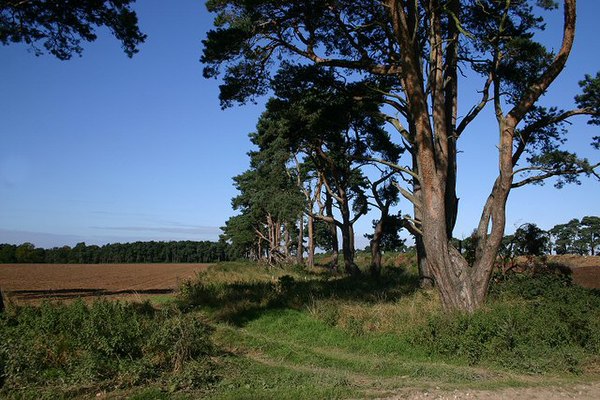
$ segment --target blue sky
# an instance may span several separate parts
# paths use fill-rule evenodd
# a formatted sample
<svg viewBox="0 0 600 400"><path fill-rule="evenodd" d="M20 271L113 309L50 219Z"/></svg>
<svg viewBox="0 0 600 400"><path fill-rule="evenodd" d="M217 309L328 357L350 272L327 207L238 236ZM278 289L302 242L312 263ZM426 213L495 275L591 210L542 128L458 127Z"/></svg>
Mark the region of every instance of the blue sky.
<svg viewBox="0 0 600 400"><path fill-rule="evenodd" d="M82 242L97 244L143 240L216 240L224 221L233 214L229 201L235 194L231 178L247 169L250 144L246 135L253 130L262 108L261 104L236 107L222 111L218 102L218 80L204 80L199 60L202 40L213 22L202 1L180 0L176 2L145 0L136 5L141 28L149 37L132 60L121 51L119 42L103 31L97 41L86 45L83 57L62 62L48 55L36 57L23 45L0 46L0 243L20 243L30 241L42 248ZM456 232L456 237L467 236L474 227L497 168L495 120L486 116L463 136L459 158L459 193L461 207ZM550 184L514 190L509 200L507 232L524 222L534 222L546 229L575 217L599 214L600 183L583 178L583 185L557 190ZM578 37L567 68L548 94L546 103L569 108L577 91L577 82L586 73L596 73L600 68L600 53L595 42L600 33L596 19L600 12L600 4L594 0L579 1ZM582 123L572 125L569 146L595 161L600 154L587 145L598 130ZM544 36L555 49L560 43L560 15L552 18ZM372 216L365 216L357 223L357 247L364 247L363 234L369 231Z"/></svg>

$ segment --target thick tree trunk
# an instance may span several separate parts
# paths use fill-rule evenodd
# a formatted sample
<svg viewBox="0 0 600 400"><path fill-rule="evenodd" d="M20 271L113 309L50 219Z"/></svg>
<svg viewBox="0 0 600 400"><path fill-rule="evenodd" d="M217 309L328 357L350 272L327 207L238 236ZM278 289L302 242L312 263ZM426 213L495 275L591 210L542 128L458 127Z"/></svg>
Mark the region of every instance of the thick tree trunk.
<svg viewBox="0 0 600 400"><path fill-rule="evenodd" d="M415 244L417 260L417 265L419 276L419 286L423 289L432 289L435 285L435 280L431 271L430 272L430 267L427 261L427 256L423 242L422 238L418 235L415 239Z"/></svg>
<svg viewBox="0 0 600 400"><path fill-rule="evenodd" d="M415 244L420 287L424 289L432 289L434 286L434 279L427 262L427 256L421 235L415 235ZM421 199L421 186L417 179L413 179L413 194L417 199ZM422 221L422 216L419 207L415 206L413 208L414 219L417 221ZM416 156L413 156L413 163L415 170L418 164Z"/></svg>
<svg viewBox="0 0 600 400"><path fill-rule="evenodd" d="M332 269L337 271L338 267L339 259L339 244L337 228L335 224L336 223L331 223L330 226L332 237L332 256L330 261L330 265Z"/></svg>

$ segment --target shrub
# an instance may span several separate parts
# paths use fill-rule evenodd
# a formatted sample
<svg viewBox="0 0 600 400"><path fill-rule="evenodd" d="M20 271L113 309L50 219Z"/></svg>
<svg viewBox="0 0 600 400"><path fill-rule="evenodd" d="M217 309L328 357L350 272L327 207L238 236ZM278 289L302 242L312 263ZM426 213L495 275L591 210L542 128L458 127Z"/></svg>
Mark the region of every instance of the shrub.
<svg viewBox="0 0 600 400"><path fill-rule="evenodd" d="M156 311L148 304L139 305L105 301L99 301L89 305L79 302L67 305L45 303L38 307L18 307L0 317L0 335L3 339L0 345L0 383L8 390L26 387L68 384L93 384L111 381L114 386L127 387L150 382L169 384L173 380L185 375L177 386L186 385L196 387L208 384L217 378L209 356L215 352L210 340L210 329L197 314L184 315L174 308Z"/></svg>
<svg viewBox="0 0 600 400"><path fill-rule="evenodd" d="M427 323L415 329L413 343L424 348L430 354L436 354L461 359L473 364L485 362L521 372L542 373L549 371L580 372L583 361L600 354L600 298L599 293L571 285L562 275L546 274L533 277L515 275L495 282L488 307L471 315L457 314L451 315L437 314L430 316Z"/></svg>

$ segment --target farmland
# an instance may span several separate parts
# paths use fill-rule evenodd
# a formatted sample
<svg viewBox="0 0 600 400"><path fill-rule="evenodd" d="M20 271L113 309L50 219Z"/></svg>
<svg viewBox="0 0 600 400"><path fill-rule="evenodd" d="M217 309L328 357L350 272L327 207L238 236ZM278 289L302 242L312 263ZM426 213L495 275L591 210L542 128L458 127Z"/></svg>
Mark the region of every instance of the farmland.
<svg viewBox="0 0 600 400"><path fill-rule="evenodd" d="M18 303L31 302L38 302L42 299L62 300L78 298L86 298L93 299L105 297L134 300L138 301L156 295L173 293L181 282L195 277L198 272L207 268L209 264L160 264L8 264L0 265L0 287L11 300Z"/></svg>
<svg viewBox="0 0 600 400"><path fill-rule="evenodd" d="M76 298L98 299L108 297L118 299L137 301L144 300L154 296L172 294L182 282L193 278L212 264L147 263L149 264L0 264L0 287L11 300L21 304L26 303L38 303L41 299L60 300L68 300ZM566 267L571 270L574 283L587 288L600 289L600 256L559 255L548 257L548 262Z"/></svg>

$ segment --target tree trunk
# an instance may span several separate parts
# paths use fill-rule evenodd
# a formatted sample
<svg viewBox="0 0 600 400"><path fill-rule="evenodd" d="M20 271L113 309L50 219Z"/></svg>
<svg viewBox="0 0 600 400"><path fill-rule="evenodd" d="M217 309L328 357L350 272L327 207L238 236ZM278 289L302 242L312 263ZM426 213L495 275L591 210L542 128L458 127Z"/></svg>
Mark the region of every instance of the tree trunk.
<svg viewBox="0 0 600 400"><path fill-rule="evenodd" d="M303 241L304 237L304 219L303 215L300 216L299 225L299 229L297 247L297 255L296 262L300 265L304 263L304 255L303 257L304 249Z"/></svg>
<svg viewBox="0 0 600 400"><path fill-rule="evenodd" d="M380 245L384 230L384 217L383 214L378 223L376 224L374 232L373 237L370 242L371 255L371 259L370 272L373 277L379 277L381 272L382 265L381 247Z"/></svg>
<svg viewBox="0 0 600 400"><path fill-rule="evenodd" d="M307 223L308 235L308 243L307 266L312 268L314 265L314 254L315 250L314 239L314 218L309 214Z"/></svg>
<svg viewBox="0 0 600 400"><path fill-rule="evenodd" d="M339 259L339 245L337 227L335 222L331 222L329 224L332 242L332 258L330 262L330 265L332 269L337 271ZM334 221L333 210L333 200L330 194L326 190L325 195L325 207L326 215Z"/></svg>
<svg viewBox="0 0 600 400"><path fill-rule="evenodd" d="M283 252L285 256L286 260L290 258L290 249L292 241L291 238L290 232L288 228L288 224L286 222L284 225L283 223L284 235L284 247Z"/></svg>
<svg viewBox="0 0 600 400"><path fill-rule="evenodd" d="M433 289L435 282L427 262L427 256L423 242L423 241L420 235L415 235L415 244L419 277L419 284L422 289ZM421 199L421 186L418 180L413 179L413 194L417 199ZM414 219L417 221L422 221L422 216L419 207L413 206ZM416 156L413 154L413 164L415 169L417 169L418 162Z"/></svg>
<svg viewBox="0 0 600 400"><path fill-rule="evenodd" d="M342 245L345 273L352 275L357 275L361 273L358 267L354 262L355 249L354 248L354 234L352 224L350 218L350 212L347 200L344 195L340 208L342 219L341 223L342 241Z"/></svg>
<svg viewBox="0 0 600 400"><path fill-rule="evenodd" d="M4 311L5 307L4 302L2 289L0 287L0 313L2 313Z"/></svg>

